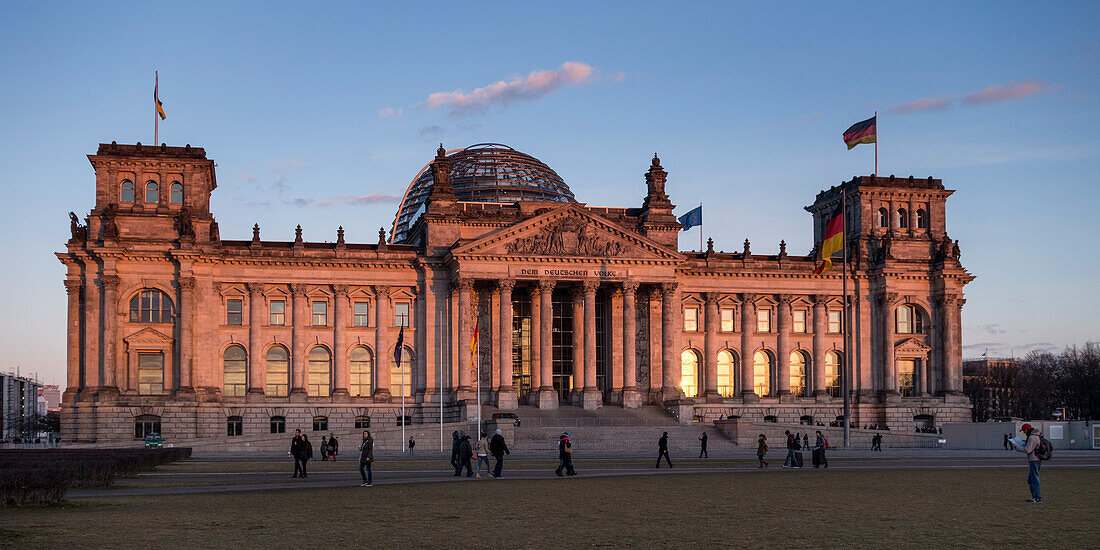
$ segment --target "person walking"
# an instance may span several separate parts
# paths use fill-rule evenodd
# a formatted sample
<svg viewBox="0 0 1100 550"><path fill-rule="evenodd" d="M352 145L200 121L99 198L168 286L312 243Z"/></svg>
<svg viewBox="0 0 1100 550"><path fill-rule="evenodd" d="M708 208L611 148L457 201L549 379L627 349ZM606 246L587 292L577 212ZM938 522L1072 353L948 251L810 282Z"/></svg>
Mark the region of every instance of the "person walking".
<svg viewBox="0 0 1100 550"><path fill-rule="evenodd" d="M571 443L570 432L566 431L560 436L558 445L559 455L559 465L555 473L558 477L563 477L563 468L567 476L572 476L576 475L573 464L572 457L573 452Z"/></svg>
<svg viewBox="0 0 1100 550"><path fill-rule="evenodd" d="M709 458L707 450L707 443L708 437L704 431L699 439L701 443L700 452L699 458Z"/></svg>
<svg viewBox="0 0 1100 550"><path fill-rule="evenodd" d="M759 468L765 468L769 465L764 459L765 455L769 449L766 441L767 439L765 434L760 434L758 439L758 443L757 454L759 462Z"/></svg>
<svg viewBox="0 0 1100 550"><path fill-rule="evenodd" d="M816 438L813 453L815 454L814 467L816 468L822 465L826 468L828 468L828 463L826 455L826 451L828 447L827 440L819 429L816 433Z"/></svg>
<svg viewBox="0 0 1100 550"><path fill-rule="evenodd" d="M802 445L803 448L808 448L810 447L808 439L808 432L805 434L803 434Z"/></svg>
<svg viewBox="0 0 1100 550"><path fill-rule="evenodd" d="M313 457L313 448L311 443L308 439L307 435L303 434L302 435L301 453L300 451L301 459L301 469L302 473L300 477L304 478L308 476L306 468L308 460Z"/></svg>
<svg viewBox="0 0 1100 550"><path fill-rule="evenodd" d="M329 447L326 436L322 436L320 448L320 454L322 458L322 461L327 461L328 457Z"/></svg>
<svg viewBox="0 0 1100 550"><path fill-rule="evenodd" d="M1025 437L1024 446L1021 447L1010 441L1010 443L1016 451L1025 453L1027 457L1029 474L1027 480L1031 496L1026 502L1033 503L1042 503L1042 499L1039 474L1041 464L1041 460L1036 452L1041 443L1040 431L1032 427L1028 422L1022 425L1020 432L1025 432Z"/></svg>
<svg viewBox="0 0 1100 550"><path fill-rule="evenodd" d="M408 442L408 450L410 454L410 455L414 454L415 441L413 437L411 435Z"/></svg>
<svg viewBox="0 0 1100 550"><path fill-rule="evenodd" d="M363 482L361 487L371 487L373 479L372 467L373 461L373 451L374 441L369 431L364 431L362 441L359 448L360 452L359 469Z"/></svg>
<svg viewBox="0 0 1100 550"><path fill-rule="evenodd" d="M336 437L334 434L330 434L329 441L329 448L330 460L335 461L338 453L338 442Z"/></svg>
<svg viewBox="0 0 1100 550"><path fill-rule="evenodd" d="M799 444L794 435L788 430L785 431L786 439L787 455L783 465L781 467L785 469L788 468L788 464L794 468L799 468L796 457L795 452Z"/></svg>
<svg viewBox="0 0 1100 550"><path fill-rule="evenodd" d="M459 452L460 440L458 431L453 431L452 434L453 442L452 440L451 460L451 464L455 471L455 476L458 476L460 471Z"/></svg>
<svg viewBox="0 0 1100 550"><path fill-rule="evenodd" d="M1008 433L1004 433L1003 436L1003 446L1005 450L1010 450L1009 445L1010 434Z"/></svg>
<svg viewBox="0 0 1100 550"><path fill-rule="evenodd" d="M466 471L466 477L472 477L474 476L471 460L473 453L473 449L469 435L463 435L460 440L459 449L459 468L455 475L460 477L463 467Z"/></svg>
<svg viewBox="0 0 1100 550"><path fill-rule="evenodd" d="M490 441L489 446L490 453L495 457L495 466L492 473L493 478L497 479L501 478L503 458L504 454L510 454L510 451L502 434L502 430L498 428L495 431L494 435Z"/></svg>
<svg viewBox="0 0 1100 550"><path fill-rule="evenodd" d="M480 437L476 445L477 465L475 478L480 479L481 477L482 462L484 464L487 477L491 471L489 459L489 445L487 433L482 432Z"/></svg>
<svg viewBox="0 0 1100 550"><path fill-rule="evenodd" d="M293 436L289 452L288 454L294 458L294 472L291 478L303 477L305 472L304 465L301 461L301 456L303 447L301 429L296 429Z"/></svg>
<svg viewBox="0 0 1100 550"><path fill-rule="evenodd" d="M668 449L668 432L663 432L663 434L658 441L658 446L659 454L656 463L656 468L660 468L660 461L663 456L670 469L673 466L670 460Z"/></svg>

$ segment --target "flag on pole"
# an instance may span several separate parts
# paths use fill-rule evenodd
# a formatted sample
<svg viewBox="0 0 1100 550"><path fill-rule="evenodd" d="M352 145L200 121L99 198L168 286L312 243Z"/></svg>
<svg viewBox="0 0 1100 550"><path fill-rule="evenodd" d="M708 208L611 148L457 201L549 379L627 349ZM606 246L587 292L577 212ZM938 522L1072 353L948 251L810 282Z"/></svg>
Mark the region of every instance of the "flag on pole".
<svg viewBox="0 0 1100 550"><path fill-rule="evenodd" d="M831 268L832 264L831 257L837 253L843 251L844 241L844 217L843 212L839 205L828 220L821 247L820 256L821 262L813 272L815 275L819 275Z"/></svg>
<svg viewBox="0 0 1100 550"><path fill-rule="evenodd" d="M479 376L479 366L477 363L479 336L479 319L475 320L475 325L471 339L471 371Z"/></svg>
<svg viewBox="0 0 1100 550"><path fill-rule="evenodd" d="M400 368L400 365L403 347L403 335L404 325L402 325L397 339L396 344L394 351L394 360Z"/></svg>
<svg viewBox="0 0 1100 550"><path fill-rule="evenodd" d="M854 124L844 132L843 139L849 150L860 144L867 143L877 143L877 115L865 120Z"/></svg>
<svg viewBox="0 0 1100 550"><path fill-rule="evenodd" d="M166 115L163 109L163 105L159 98L159 72L156 76L154 92L154 96L156 111L160 119L162 120L166 119Z"/></svg>
<svg viewBox="0 0 1100 550"><path fill-rule="evenodd" d="M702 224L702 206L700 205L679 217L678 220L683 226L682 230L686 231L691 228Z"/></svg>

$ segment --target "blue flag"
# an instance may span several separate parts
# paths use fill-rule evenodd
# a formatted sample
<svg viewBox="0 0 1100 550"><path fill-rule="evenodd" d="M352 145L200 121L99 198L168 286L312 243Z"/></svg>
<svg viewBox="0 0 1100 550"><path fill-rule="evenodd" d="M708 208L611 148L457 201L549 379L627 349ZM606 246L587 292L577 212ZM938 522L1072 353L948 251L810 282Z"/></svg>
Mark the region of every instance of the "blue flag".
<svg viewBox="0 0 1100 550"><path fill-rule="evenodd" d="M678 220L683 226L684 231L696 226L701 226L702 222L702 206L700 205L679 217Z"/></svg>

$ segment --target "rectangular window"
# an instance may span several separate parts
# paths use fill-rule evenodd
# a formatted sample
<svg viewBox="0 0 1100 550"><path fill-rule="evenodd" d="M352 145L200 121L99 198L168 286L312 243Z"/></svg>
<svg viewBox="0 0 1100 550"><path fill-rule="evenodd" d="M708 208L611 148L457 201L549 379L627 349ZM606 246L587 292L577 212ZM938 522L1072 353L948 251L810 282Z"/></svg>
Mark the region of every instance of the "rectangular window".
<svg viewBox="0 0 1100 550"><path fill-rule="evenodd" d="M365 327L369 325L369 306L367 302L354 302L353 307L353 326Z"/></svg>
<svg viewBox="0 0 1100 550"><path fill-rule="evenodd" d="M285 301L281 300L274 300L270 302L270 325L275 326L281 326L285 325Z"/></svg>
<svg viewBox="0 0 1100 550"><path fill-rule="evenodd" d="M721 325L720 330L723 332L735 332L734 323L734 308L722 308L720 312L721 318Z"/></svg>
<svg viewBox="0 0 1100 550"><path fill-rule="evenodd" d="M313 420L313 431L328 431L328 418L324 416L315 416Z"/></svg>
<svg viewBox="0 0 1100 550"><path fill-rule="evenodd" d="M911 359L898 359L897 366L899 391L903 397L911 397L915 395L915 386L914 382L917 365L917 360Z"/></svg>
<svg viewBox="0 0 1100 550"><path fill-rule="evenodd" d="M239 299L229 299L227 302L227 316L226 325L243 325L243 300Z"/></svg>
<svg viewBox="0 0 1100 550"><path fill-rule="evenodd" d="M243 433L243 419L240 417L230 417L227 421L227 436L241 436Z"/></svg>
<svg viewBox="0 0 1100 550"><path fill-rule="evenodd" d="M153 353L138 353L138 370L139 394L146 395L154 395L164 393L164 355L160 352Z"/></svg>
<svg viewBox="0 0 1100 550"><path fill-rule="evenodd" d="M312 303L312 325L317 326L327 326L327 302L321 301L316 301Z"/></svg>
<svg viewBox="0 0 1100 550"><path fill-rule="evenodd" d="M805 310L796 309L792 311L792 333L807 333L807 326L806 322L807 318L807 311Z"/></svg>
<svg viewBox="0 0 1100 550"><path fill-rule="evenodd" d="M690 332L694 332L698 331L698 309L694 307L690 307L684 309L684 330Z"/></svg>
<svg viewBox="0 0 1100 550"><path fill-rule="evenodd" d="M395 322L394 326L401 327L410 327L410 304L407 302L397 302L394 306L394 315Z"/></svg>
<svg viewBox="0 0 1100 550"><path fill-rule="evenodd" d="M285 417L271 417L270 422L270 433L275 434L281 433L285 433L286 428L286 424Z"/></svg>
<svg viewBox="0 0 1100 550"><path fill-rule="evenodd" d="M771 331L771 313L770 309L757 309L757 332L767 333Z"/></svg>
<svg viewBox="0 0 1100 550"><path fill-rule="evenodd" d="M828 328L828 333L838 333L842 332L841 310L830 310L827 312Z"/></svg>

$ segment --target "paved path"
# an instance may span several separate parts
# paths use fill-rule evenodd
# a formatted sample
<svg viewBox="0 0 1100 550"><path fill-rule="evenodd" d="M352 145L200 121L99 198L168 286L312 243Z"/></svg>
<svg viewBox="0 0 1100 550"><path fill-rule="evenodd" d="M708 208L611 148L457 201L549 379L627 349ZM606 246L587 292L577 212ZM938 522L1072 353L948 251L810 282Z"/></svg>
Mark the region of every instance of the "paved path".
<svg viewBox="0 0 1100 550"><path fill-rule="evenodd" d="M123 481L128 487L104 489L74 489L67 492L66 498L96 498L122 496L149 496L359 486L360 480L356 461L339 462L347 469L316 471L307 479L292 479L287 474L292 468L290 462L286 471L216 472L150 472ZM438 482L475 482L498 483L513 479L549 479L555 477L552 467L548 468L545 455L537 465L530 459L506 460L503 480L456 478L446 463L434 458L402 461L405 465L424 466L416 469L386 469L384 461L374 471L374 484L379 485ZM830 455L832 461L830 470L875 470L929 468L948 469L983 468L1026 468L1022 455L994 455L987 453L983 456L937 455L883 457L859 456L864 460L848 460ZM634 456L577 458L577 470L581 477L596 477L638 475L669 475L695 473L732 473L747 474L764 472L754 465L729 463L709 465L695 459L672 469L656 469L643 463L632 465L621 464L624 460L641 461L643 457ZM1044 464L1045 468L1079 467L1100 468L1100 452L1065 453L1057 459ZM769 471L779 470L785 453L772 453ZM240 463L240 460L200 460L194 462L215 465L219 463ZM799 471L790 470L789 475L814 475L812 467L807 466Z"/></svg>

